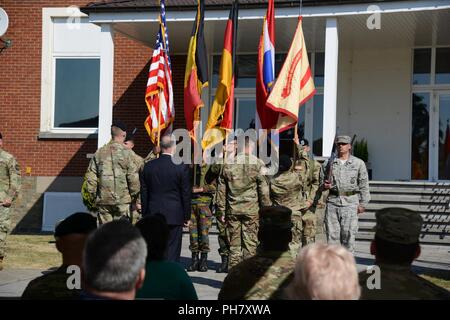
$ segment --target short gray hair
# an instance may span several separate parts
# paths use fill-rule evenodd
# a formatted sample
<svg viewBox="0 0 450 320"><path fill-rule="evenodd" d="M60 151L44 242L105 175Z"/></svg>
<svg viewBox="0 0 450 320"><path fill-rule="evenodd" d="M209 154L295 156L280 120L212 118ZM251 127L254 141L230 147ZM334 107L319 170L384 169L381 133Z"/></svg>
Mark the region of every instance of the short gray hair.
<svg viewBox="0 0 450 320"><path fill-rule="evenodd" d="M107 222L89 236L83 254L83 269L85 281L88 287L101 292L126 292L132 289L135 285L141 271L145 267L147 252L147 248L146 243L138 229L126 221L120 221Z"/></svg>
<svg viewBox="0 0 450 320"><path fill-rule="evenodd" d="M160 144L161 150L167 150L175 146L175 139L172 135L168 134L162 136Z"/></svg>

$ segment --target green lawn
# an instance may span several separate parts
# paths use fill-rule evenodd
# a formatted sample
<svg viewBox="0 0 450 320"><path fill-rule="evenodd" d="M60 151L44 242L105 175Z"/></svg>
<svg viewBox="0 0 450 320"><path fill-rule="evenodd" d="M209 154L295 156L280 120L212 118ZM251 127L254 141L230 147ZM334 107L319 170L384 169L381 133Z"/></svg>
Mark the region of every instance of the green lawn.
<svg viewBox="0 0 450 320"><path fill-rule="evenodd" d="M56 249L53 235L9 235L7 239L7 254L4 263L5 269L36 269L45 270L50 268L59 266L61 263L61 256Z"/></svg>

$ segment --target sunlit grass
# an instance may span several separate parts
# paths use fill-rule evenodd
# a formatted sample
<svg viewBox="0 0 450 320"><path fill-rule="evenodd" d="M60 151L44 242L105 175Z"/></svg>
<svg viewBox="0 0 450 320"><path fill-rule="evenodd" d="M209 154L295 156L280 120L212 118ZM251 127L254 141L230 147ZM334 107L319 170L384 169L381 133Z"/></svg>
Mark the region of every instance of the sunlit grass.
<svg viewBox="0 0 450 320"><path fill-rule="evenodd" d="M61 256L55 247L54 238L52 235L9 235L7 239L7 254L4 263L4 267L7 269L36 269L45 270L50 268L59 266L61 263Z"/></svg>

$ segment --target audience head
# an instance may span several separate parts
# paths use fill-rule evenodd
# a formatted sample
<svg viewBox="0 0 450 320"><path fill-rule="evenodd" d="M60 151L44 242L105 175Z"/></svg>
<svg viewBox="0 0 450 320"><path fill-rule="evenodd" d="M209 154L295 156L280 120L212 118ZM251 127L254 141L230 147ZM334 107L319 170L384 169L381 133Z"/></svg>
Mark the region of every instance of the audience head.
<svg viewBox="0 0 450 320"><path fill-rule="evenodd" d="M336 245L316 244L310 244L300 250L296 263L293 280L287 288L286 292L288 299L315 300L355 300L359 299L361 290L359 284L358 275L355 261L353 256L348 250L341 246Z"/></svg>
<svg viewBox="0 0 450 320"><path fill-rule="evenodd" d="M419 213L408 209L400 208L385 208L376 212L375 240L371 243L371 253L376 256L377 263L383 263L403 265L410 265L420 254L419 238L422 226L423 220Z"/></svg>
<svg viewBox="0 0 450 320"><path fill-rule="evenodd" d="M91 214L82 212L78 212L69 216L57 224L54 234L57 249L62 255L63 261L63 265L73 265L71 264L81 265L83 249L84 249L85 243L90 233L97 228L97 219Z"/></svg>
<svg viewBox="0 0 450 320"><path fill-rule="evenodd" d="M134 299L136 291L142 286L145 275L145 267L147 252L146 244L138 229L128 222L123 220L118 220L104 224L89 236L85 247L83 259L83 265L85 289L92 294L113 299Z"/></svg>
<svg viewBox="0 0 450 320"><path fill-rule="evenodd" d="M292 223L291 216L292 212L289 208L282 206L266 206L259 211L260 225L258 232L258 238L261 244L263 250L270 250L283 251L288 249L288 245L292 238L291 227L292 229Z"/></svg>
<svg viewBox="0 0 450 320"><path fill-rule="evenodd" d="M166 219L163 215L159 214L153 215L146 215L136 223L136 226L140 231L142 235L146 242L148 251L147 259L148 261L161 260L165 259L166 250L168 245L169 233L169 228L167 224Z"/></svg>
<svg viewBox="0 0 450 320"><path fill-rule="evenodd" d="M308 140L304 138L299 141L300 145L302 145L304 149L305 152L308 153L310 152L311 148L309 144L309 141Z"/></svg>

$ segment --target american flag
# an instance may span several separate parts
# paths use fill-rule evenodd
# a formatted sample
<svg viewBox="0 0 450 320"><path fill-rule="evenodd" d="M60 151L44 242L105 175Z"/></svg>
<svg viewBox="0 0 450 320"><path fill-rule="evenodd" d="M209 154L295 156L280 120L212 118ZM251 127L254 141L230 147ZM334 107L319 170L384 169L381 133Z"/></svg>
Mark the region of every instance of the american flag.
<svg viewBox="0 0 450 320"><path fill-rule="evenodd" d="M165 0L160 0L161 9L159 18L160 26L156 41L156 45L152 56L149 73L145 98L149 114L145 121L145 126L150 137L155 145L159 139L158 132L162 134L171 130L175 114L173 98L172 75L171 64L169 54L169 39L166 25L165 4Z"/></svg>

